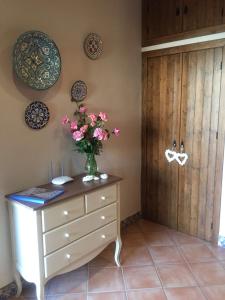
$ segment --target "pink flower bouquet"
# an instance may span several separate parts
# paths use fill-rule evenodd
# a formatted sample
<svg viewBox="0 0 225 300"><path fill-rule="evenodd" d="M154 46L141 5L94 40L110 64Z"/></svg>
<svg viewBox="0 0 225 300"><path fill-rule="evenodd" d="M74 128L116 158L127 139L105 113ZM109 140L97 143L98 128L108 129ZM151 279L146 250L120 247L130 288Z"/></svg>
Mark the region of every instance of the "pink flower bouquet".
<svg viewBox="0 0 225 300"><path fill-rule="evenodd" d="M62 118L62 124L68 127L71 133L72 138L74 141L76 147L76 151L80 153L86 153L89 160L95 160L94 155L98 155L101 153L103 146L102 142L108 140L112 134L119 137L120 131L117 127L111 132L105 128L105 124L108 120L108 116L105 112L101 112L98 114L91 113L87 113L87 107L81 104L75 112L75 120L70 120L67 115ZM97 165L95 170L92 171L88 170L88 173L92 175L97 172Z"/></svg>

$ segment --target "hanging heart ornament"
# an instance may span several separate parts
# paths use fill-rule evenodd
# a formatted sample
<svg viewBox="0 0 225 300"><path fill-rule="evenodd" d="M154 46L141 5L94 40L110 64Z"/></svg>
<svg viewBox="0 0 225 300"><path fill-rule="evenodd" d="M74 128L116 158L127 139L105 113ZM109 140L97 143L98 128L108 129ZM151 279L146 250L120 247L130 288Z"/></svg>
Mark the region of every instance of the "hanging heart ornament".
<svg viewBox="0 0 225 300"><path fill-rule="evenodd" d="M171 162L176 159L177 152L176 154L176 152L169 149L168 148L165 152L166 159L169 161L167 162Z"/></svg>
<svg viewBox="0 0 225 300"><path fill-rule="evenodd" d="M188 159L188 157L187 153L176 153L176 159L178 163L182 166L184 166L186 163Z"/></svg>

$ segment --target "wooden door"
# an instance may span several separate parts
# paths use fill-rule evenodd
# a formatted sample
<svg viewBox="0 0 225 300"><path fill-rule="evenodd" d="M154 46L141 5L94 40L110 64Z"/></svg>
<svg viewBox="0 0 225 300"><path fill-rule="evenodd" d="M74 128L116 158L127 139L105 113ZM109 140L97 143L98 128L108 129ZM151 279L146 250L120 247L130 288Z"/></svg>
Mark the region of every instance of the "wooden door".
<svg viewBox="0 0 225 300"><path fill-rule="evenodd" d="M223 1L225 0L183 0L183 31L188 31L205 28L207 27L219 25L223 23L223 12L224 14Z"/></svg>
<svg viewBox="0 0 225 300"><path fill-rule="evenodd" d="M165 150L172 147L173 141L179 141L180 115L181 81L181 76L182 58L181 54L174 54L159 57L145 58L144 65L144 78L143 117L143 132L142 175L142 210L145 217L157 222L167 225L173 228L177 228L177 214L178 192L178 166L175 162L170 164L166 161L165 154Z"/></svg>
<svg viewBox="0 0 225 300"><path fill-rule="evenodd" d="M183 141L185 150L189 156L189 160L185 166L179 168L179 193L178 216L178 230L194 235L207 240L211 240L213 232L213 225L214 203L220 203L220 195L215 191L216 184L216 180L221 180L217 176L217 160L219 159L222 165L223 156L218 157L218 131L220 105L221 80L222 72L221 67L223 56L223 48L215 48L203 50L183 53L182 94L180 143Z"/></svg>
<svg viewBox="0 0 225 300"><path fill-rule="evenodd" d="M182 28L181 4L181 0L143 0L142 5L142 18L143 22L142 26L143 30L143 44L148 43L146 42L155 38L166 36L174 34L181 32Z"/></svg>

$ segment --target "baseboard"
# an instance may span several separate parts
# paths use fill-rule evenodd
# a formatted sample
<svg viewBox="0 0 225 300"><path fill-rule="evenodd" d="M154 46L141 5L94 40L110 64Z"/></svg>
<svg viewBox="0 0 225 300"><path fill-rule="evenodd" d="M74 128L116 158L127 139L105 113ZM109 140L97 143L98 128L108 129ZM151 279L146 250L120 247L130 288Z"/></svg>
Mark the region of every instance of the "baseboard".
<svg viewBox="0 0 225 300"><path fill-rule="evenodd" d="M123 229L130 225L135 223L136 222L141 218L142 218L142 213L140 212L138 212L133 215L126 218L125 220L121 221L121 228Z"/></svg>

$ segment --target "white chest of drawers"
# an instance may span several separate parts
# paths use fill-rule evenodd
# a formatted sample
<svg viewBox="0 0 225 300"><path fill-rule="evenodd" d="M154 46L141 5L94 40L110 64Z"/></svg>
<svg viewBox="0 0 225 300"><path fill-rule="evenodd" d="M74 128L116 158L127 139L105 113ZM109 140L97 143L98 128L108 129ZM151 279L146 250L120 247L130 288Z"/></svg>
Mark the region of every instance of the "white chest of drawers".
<svg viewBox="0 0 225 300"><path fill-rule="evenodd" d="M101 180L97 182L91 182L83 183L81 175L75 177L74 182L64 185L65 193L57 198L44 205L13 201L9 200L13 254L14 259L15 277L18 287L18 296L21 292L21 287L20 274L27 282L32 282L36 284L37 300L44 300L44 286L48 280L55 276L75 269L85 264L99 254L112 241L116 241L115 254L115 263L120 266L119 257L121 248L120 229L120 193L119 184L120 178L111 175L107 180ZM51 185L47 185L44 187L51 187Z"/></svg>

